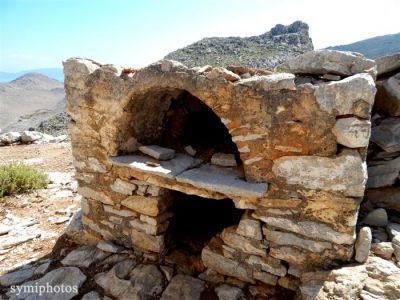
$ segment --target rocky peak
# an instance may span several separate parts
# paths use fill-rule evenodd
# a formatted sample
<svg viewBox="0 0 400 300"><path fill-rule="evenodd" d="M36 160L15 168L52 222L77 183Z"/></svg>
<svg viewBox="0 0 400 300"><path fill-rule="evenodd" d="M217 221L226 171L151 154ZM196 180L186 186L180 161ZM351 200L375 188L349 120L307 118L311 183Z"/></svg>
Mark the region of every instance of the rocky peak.
<svg viewBox="0 0 400 300"><path fill-rule="evenodd" d="M235 65L263 69L272 69L277 65L293 57L308 51L313 50L313 44L308 32L309 26L305 23L301 21L297 21L289 25L278 24L269 31L261 35L242 38L240 37L229 37L223 38L219 37L209 38L205 38L186 47L175 51L167 55L166 58L179 61L186 65L191 67L196 66L209 65L225 67L229 65Z"/></svg>

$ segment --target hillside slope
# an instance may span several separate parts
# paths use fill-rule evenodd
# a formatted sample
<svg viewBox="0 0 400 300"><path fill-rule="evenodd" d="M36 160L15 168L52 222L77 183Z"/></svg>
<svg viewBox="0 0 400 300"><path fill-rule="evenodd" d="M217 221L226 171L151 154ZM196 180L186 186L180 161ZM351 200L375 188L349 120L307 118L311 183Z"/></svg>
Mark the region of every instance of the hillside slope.
<svg viewBox="0 0 400 300"><path fill-rule="evenodd" d="M357 52L361 53L368 58L374 59L379 57L397 53L400 53L400 33L388 35L379 36L375 37L349 44L329 47L326 49L331 49L336 50Z"/></svg>
<svg viewBox="0 0 400 300"><path fill-rule="evenodd" d="M60 82L38 73L30 73L8 83L0 83L0 127L3 131L16 130L25 130L31 127L35 127L42 121L47 119L51 116L64 110L65 102L65 94L62 82Z"/></svg>
<svg viewBox="0 0 400 300"><path fill-rule="evenodd" d="M61 82L63 82L64 78L63 69L61 68L40 68L42 69L26 70L19 72L14 73L8 72L1 72L0 70L0 83L6 83L16 79L29 73L39 73L53 79L55 79Z"/></svg>
<svg viewBox="0 0 400 300"><path fill-rule="evenodd" d="M279 24L267 32L262 35L242 38L238 37L229 37L223 38L219 37L205 38L188 46L170 53L164 58L176 60L190 67L208 65L219 66L236 65L245 66L253 68L271 69L289 58L313 49L313 44L308 32L309 26L301 21L297 21L292 24L287 26Z"/></svg>

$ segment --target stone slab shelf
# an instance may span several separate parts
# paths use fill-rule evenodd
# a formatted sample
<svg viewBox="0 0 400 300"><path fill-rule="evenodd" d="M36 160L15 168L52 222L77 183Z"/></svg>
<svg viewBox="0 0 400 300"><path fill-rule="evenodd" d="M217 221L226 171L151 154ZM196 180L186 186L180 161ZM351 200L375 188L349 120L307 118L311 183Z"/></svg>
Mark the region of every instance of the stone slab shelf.
<svg viewBox="0 0 400 300"><path fill-rule="evenodd" d="M205 197L220 199L224 198L239 199L255 199L263 197L267 191L268 187L268 183L251 183L242 179L242 173L234 169L215 166L207 164L203 164L202 160L194 158L188 155L178 153L173 159L166 161L159 161L150 157L141 155L130 155L110 157L109 161L116 166L128 168L134 172L133 176L137 176L141 179L158 186L191 194L199 194L199 189ZM195 192L191 193L190 188L195 189ZM159 180L160 177L166 180Z"/></svg>

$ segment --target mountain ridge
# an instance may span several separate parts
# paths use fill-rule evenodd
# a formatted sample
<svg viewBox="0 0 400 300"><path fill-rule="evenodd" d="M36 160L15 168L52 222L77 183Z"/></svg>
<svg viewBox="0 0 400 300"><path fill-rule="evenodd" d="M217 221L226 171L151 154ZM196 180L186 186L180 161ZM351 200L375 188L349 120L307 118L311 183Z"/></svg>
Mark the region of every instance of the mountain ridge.
<svg viewBox="0 0 400 300"><path fill-rule="evenodd" d="M262 69L271 69L277 65L290 58L310 50L314 48L308 31L310 26L301 21L297 21L289 25L278 24L269 31L257 36L243 37L216 37L204 38L183 48L174 51L166 55L165 58L178 61L190 67L207 65L220 66L225 67L229 65L236 65Z"/></svg>
<svg viewBox="0 0 400 300"><path fill-rule="evenodd" d="M33 73L38 73L44 75L48 77L56 80L60 82L63 82L64 78L63 69L61 68L38 68L40 69L25 70L18 72L4 72L0 71L0 83L5 83L10 82L26 74Z"/></svg>
<svg viewBox="0 0 400 300"><path fill-rule="evenodd" d="M394 33L396 34L391 34L373 37L348 44L344 45L330 46L325 49L345 51L358 52L362 54L366 57L372 59L397 53L400 53L400 33Z"/></svg>
<svg viewBox="0 0 400 300"><path fill-rule="evenodd" d="M63 83L48 77L42 74L34 73L28 73L8 83L0 83L0 128L5 131L9 131L13 130L18 131L26 130L32 127L37 127L43 121L55 115L64 111L65 101L65 93Z"/></svg>

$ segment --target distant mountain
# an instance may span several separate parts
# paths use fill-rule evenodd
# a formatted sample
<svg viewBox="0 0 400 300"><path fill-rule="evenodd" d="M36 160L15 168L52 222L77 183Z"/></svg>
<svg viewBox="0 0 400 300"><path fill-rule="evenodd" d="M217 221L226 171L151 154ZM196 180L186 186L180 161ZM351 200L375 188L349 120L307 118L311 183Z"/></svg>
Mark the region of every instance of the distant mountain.
<svg viewBox="0 0 400 300"><path fill-rule="evenodd" d="M309 28L307 24L297 20L293 24L286 26L279 24L267 32L258 36L247 37L243 38L239 37L228 37L224 38L220 37L205 38L188 46L170 53L165 58L178 61L190 67L207 65L220 66L234 65L245 66L253 68L270 69L290 58L313 49L313 44L308 32Z"/></svg>
<svg viewBox="0 0 400 300"><path fill-rule="evenodd" d="M62 82L64 81L64 77L63 70L62 68L44 68L40 69L28 70L14 73L6 72L0 72L0 83L3 82L9 82L29 73L39 73L46 76Z"/></svg>
<svg viewBox="0 0 400 300"><path fill-rule="evenodd" d="M28 73L8 83L0 83L0 127L4 132L12 130L26 130L32 127L37 127L43 121L55 115L64 111L65 101L65 94L63 84L56 80L41 74L35 73Z"/></svg>
<svg viewBox="0 0 400 300"><path fill-rule="evenodd" d="M379 57L397 53L400 53L400 33L395 34L379 36L356 42L351 44L328 47L327 49L331 49L336 50L357 52L361 53L368 58L374 59Z"/></svg>

